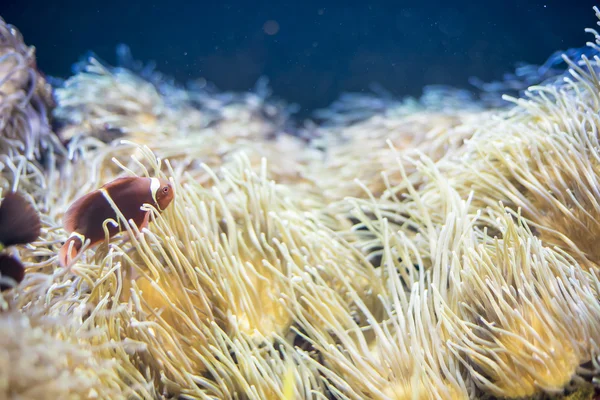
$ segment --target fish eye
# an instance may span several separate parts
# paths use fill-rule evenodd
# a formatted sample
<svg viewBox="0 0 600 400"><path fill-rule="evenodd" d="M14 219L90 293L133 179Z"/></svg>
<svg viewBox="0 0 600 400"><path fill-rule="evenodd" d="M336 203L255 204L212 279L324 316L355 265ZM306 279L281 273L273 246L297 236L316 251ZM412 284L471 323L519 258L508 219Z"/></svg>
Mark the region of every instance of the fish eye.
<svg viewBox="0 0 600 400"><path fill-rule="evenodd" d="M165 194L169 192L169 188L170 187L166 186L165 187L164 186L162 190L164 194L165 192Z"/></svg>

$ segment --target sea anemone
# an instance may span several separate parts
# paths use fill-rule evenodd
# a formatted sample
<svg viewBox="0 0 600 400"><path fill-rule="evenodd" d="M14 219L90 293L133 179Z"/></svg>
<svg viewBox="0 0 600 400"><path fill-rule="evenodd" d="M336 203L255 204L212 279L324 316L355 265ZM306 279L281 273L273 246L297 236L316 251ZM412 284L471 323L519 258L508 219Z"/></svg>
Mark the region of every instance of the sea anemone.
<svg viewBox="0 0 600 400"><path fill-rule="evenodd" d="M180 86L134 63L114 69L92 57L80 64L76 74L56 90L58 103L55 113L67 156L40 150L43 163L36 159L35 143L54 140L13 124L26 146L11 144L0 158L1 193L20 192L42 217L38 236L11 249L11 255L26 267L19 286L1 293L0 348L0 395L43 398L230 399L455 399L552 395L595 383L600 373L600 283L595 239L600 218L598 187L598 60L570 61L572 78L558 84L555 80L530 90L509 109L488 109L461 90L430 88L418 102L346 95L320 125L305 124L311 138L290 136L286 106L273 105L262 82L254 94L240 95ZM159 177L171 181L176 198L162 214L146 204L151 223L141 231L119 213L103 225L120 223L126 230L92 248L85 244L69 268L61 268L56 255L68 236L61 219L74 200L120 176ZM36 89L21 85L31 63L4 83L29 102ZM2 98L13 119L20 107ZM19 61L31 53L17 51Z"/></svg>
<svg viewBox="0 0 600 400"><path fill-rule="evenodd" d="M114 360L98 358L97 349L89 343L94 341L93 331L86 337L62 319L43 316L30 317L17 311L0 312L0 377L0 397L7 399L20 398L50 399L65 398L121 398L131 391L120 379L118 371L119 367ZM76 340L80 337L81 343Z"/></svg>
<svg viewBox="0 0 600 400"><path fill-rule="evenodd" d="M286 107L271 103L264 85L258 85L256 94L242 97L208 92L204 90L185 90L165 83L161 85L137 75L125 68L112 68L91 56L84 62L80 63L77 73L56 90L58 106L54 113L58 121L63 125L59 134L63 140L72 142L69 156L86 158L87 150L105 149L108 159L120 150L121 154L134 152L134 147L116 146L123 139L143 145L149 145L160 158L168 158L175 169L185 169L201 181L209 178L200 166L204 163L212 167L232 162L236 155L243 152L249 157L255 167L259 167L262 158L275 159L270 170L271 176L279 181L296 183L311 187L311 178L306 171L307 165L319 157L318 152L307 150L304 140L285 131L288 112Z"/></svg>
<svg viewBox="0 0 600 400"><path fill-rule="evenodd" d="M13 152L24 155L29 160L40 159L44 152L58 151L63 150L60 143L52 132L49 120L54 103L51 87L37 69L35 58L35 49L25 45L22 36L16 28L8 24L0 17L0 153L5 154Z"/></svg>
<svg viewBox="0 0 600 400"><path fill-rule="evenodd" d="M498 221L502 224L502 238L483 237L480 243L465 255L460 263L459 309L455 312L447 312L452 338L449 345L464 362L475 382L486 391L496 396L515 398L534 395L540 392L561 393L577 374L580 365L590 362L599 355L598 340L600 333L600 306L597 301L600 280L596 274L583 271L577 263L566 254L543 246L541 241L533 236L522 220L514 221L508 213Z"/></svg>

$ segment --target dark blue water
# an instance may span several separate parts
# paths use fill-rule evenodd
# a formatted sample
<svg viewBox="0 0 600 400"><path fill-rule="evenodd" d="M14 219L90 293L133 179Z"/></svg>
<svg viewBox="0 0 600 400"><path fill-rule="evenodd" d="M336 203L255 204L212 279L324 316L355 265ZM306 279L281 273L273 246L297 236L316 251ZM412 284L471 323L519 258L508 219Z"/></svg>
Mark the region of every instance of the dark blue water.
<svg viewBox="0 0 600 400"><path fill-rule="evenodd" d="M370 83L377 82L396 95L418 95L426 84L445 84L468 88L468 77L475 76L487 81L500 78L519 61L542 64L553 51L582 46L592 37L583 28L596 26L592 0L582 0L422 1L359 2L293 1L270 2L266 1L152 1L110 0L94 2L64 0L58 5L46 0L0 0L0 16L20 30L28 43L37 46L38 64L47 75L63 77L70 75L72 64L90 49L109 63L115 63L115 48L120 42L129 45L135 58L143 61L156 60L158 70L181 81L204 78L225 90L247 90L263 75L269 77L273 92L288 101L299 103L305 112L330 104L342 91L367 91Z"/></svg>

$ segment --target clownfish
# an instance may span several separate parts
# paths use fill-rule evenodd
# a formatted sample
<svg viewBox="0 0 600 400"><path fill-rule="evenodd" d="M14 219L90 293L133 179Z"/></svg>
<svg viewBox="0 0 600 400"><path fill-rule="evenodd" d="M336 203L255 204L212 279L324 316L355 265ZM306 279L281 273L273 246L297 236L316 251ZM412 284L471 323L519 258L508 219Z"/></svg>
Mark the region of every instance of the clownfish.
<svg viewBox="0 0 600 400"><path fill-rule="evenodd" d="M21 195L15 192L10 192L5 197L0 204L0 247L6 248L12 246L30 243L34 241L40 236L41 230L41 221L37 212L29 202Z"/></svg>
<svg viewBox="0 0 600 400"><path fill-rule="evenodd" d="M0 292L11 289L17 284L18 284L24 279L25 275L25 268L19 260L12 256L3 252L0 256ZM10 281L6 279L8 277Z"/></svg>
<svg viewBox="0 0 600 400"><path fill-rule="evenodd" d="M109 196L127 221L132 220L140 231L149 224L150 211L141 210L142 205L146 203L152 205L160 212L164 211L174 198L174 192L170 183L166 179L139 177L122 177L107 183L98 189L85 195L74 202L66 212L63 218L63 227L70 235L61 248L59 254L59 262L62 267L66 267L74 257L78 254L86 239L90 239L90 247L98 244L105 239L103 224L105 220L111 218L118 222L118 227L111 224L107 225L110 238L123 230L122 225L111 205L105 196Z"/></svg>
<svg viewBox="0 0 600 400"><path fill-rule="evenodd" d="M23 196L16 192L10 192L5 196L0 205L0 249L3 250L8 247L27 244L33 242L40 236L41 230L41 221L39 215L32 205ZM25 275L25 268L20 260L7 253L2 252L0 255L0 291L4 291L10 289L23 280Z"/></svg>

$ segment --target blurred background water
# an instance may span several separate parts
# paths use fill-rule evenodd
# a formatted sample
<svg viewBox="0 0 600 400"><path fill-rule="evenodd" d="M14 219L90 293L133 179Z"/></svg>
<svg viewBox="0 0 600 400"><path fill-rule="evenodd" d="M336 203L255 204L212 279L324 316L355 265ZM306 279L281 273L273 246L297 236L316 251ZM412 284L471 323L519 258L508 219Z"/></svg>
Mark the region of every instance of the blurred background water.
<svg viewBox="0 0 600 400"><path fill-rule="evenodd" d="M73 64L90 50L111 64L116 62L116 46L122 42L130 46L134 58L146 62L154 59L158 70L180 81L213 82L219 89L241 91L252 88L260 76L268 76L274 95L301 106L301 116L328 105L344 91L368 91L371 83L377 83L396 96L419 95L425 85L441 84L470 89L469 78L474 76L486 81L502 79L502 75L513 70L517 62L541 64L555 51L581 46L592 37L581 28L596 26L592 0L412 1L349 2L315 1L165 1L115 0L95 1L0 0L0 16L21 30L27 43L37 46L38 66L49 76L69 77Z"/></svg>

